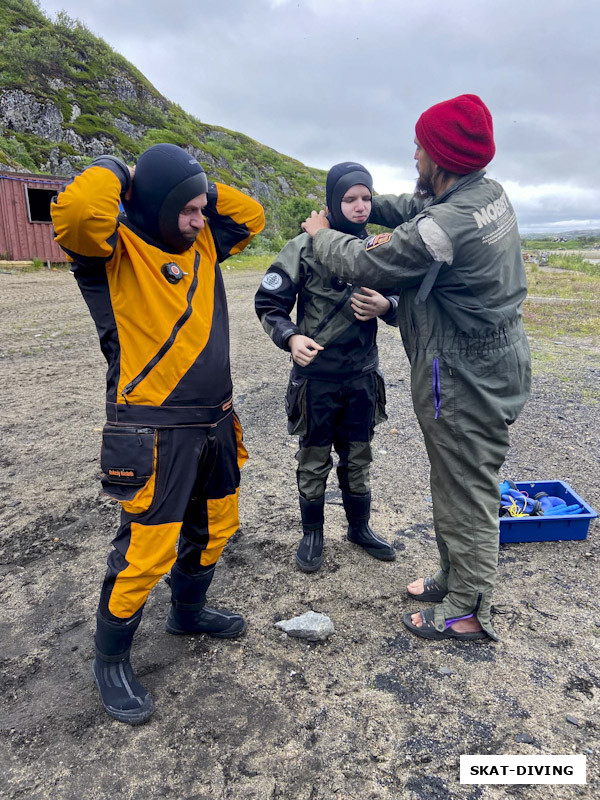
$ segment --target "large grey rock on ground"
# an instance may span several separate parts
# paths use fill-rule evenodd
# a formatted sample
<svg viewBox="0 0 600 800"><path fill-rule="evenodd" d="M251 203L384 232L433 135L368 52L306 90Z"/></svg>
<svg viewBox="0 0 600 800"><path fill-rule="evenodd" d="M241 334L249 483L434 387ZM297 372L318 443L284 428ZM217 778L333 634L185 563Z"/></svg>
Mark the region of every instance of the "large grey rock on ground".
<svg viewBox="0 0 600 800"><path fill-rule="evenodd" d="M283 620L276 623L275 627L284 631L287 635L311 641L326 641L335 631L334 625L330 618L326 615L309 611L302 615L287 620Z"/></svg>

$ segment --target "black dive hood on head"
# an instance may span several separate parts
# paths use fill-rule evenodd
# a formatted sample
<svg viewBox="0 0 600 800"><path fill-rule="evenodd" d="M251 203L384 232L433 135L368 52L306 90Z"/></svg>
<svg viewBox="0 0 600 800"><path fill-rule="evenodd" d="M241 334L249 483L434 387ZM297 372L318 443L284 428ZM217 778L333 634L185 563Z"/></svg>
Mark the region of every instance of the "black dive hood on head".
<svg viewBox="0 0 600 800"><path fill-rule="evenodd" d="M180 253L188 249L190 245L181 234L178 223L179 214L184 206L192 199L208 191L208 183L206 175L202 167L194 157L176 145L166 143L153 146L142 153L136 165L131 198L123 203L127 216L131 223L159 244L164 244L166 251Z"/></svg>
<svg viewBox="0 0 600 800"><path fill-rule="evenodd" d="M326 200L329 213L328 217L331 227L341 232L357 236L364 232L368 219L363 223L353 223L343 215L341 208L341 201L348 189L357 184L366 186L372 196L373 184L372 176L365 167L355 162L344 162L335 165L329 170L326 181Z"/></svg>

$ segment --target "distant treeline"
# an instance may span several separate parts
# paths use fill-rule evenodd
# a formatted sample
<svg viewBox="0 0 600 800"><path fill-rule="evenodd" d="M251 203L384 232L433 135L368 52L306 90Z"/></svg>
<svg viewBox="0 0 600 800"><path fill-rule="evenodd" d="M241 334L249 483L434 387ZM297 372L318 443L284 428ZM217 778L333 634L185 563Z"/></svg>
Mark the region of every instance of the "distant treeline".
<svg viewBox="0 0 600 800"><path fill-rule="evenodd" d="M578 236L573 238L549 236L548 237L533 239L521 238L521 245L523 249L530 250L585 250L600 246L600 235L594 235Z"/></svg>

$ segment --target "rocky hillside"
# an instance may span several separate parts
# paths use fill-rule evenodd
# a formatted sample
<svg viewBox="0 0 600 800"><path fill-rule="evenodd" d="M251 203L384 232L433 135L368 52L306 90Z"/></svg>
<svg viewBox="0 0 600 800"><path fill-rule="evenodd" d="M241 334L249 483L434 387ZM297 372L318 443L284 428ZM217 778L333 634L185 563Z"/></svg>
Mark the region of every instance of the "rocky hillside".
<svg viewBox="0 0 600 800"><path fill-rule="evenodd" d="M281 154L239 133L202 123L162 96L137 69L79 22L62 13L50 21L33 0L0 0L0 156L0 169L48 173L69 177L101 153L112 153L132 163L143 150L155 143L166 141L180 145L196 156L213 178L243 189L262 202L268 210L269 223L262 241L277 246L281 240L297 233L297 217L323 198L325 173Z"/></svg>

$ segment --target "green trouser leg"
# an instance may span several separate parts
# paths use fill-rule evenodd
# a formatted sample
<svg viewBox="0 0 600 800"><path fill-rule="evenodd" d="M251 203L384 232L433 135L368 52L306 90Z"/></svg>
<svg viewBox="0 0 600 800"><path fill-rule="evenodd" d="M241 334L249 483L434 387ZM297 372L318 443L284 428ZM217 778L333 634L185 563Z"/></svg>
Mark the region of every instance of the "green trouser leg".
<svg viewBox="0 0 600 800"><path fill-rule="evenodd" d="M477 617L482 627L490 636L495 637L490 618L492 595L496 580L498 555L498 507L499 503L498 472L508 448L508 434L503 443L500 438L493 442L471 431L468 437L455 436L453 431L443 431L441 424L433 437L426 435L426 445L432 465L431 476L431 487L435 525L441 568L435 578L442 586L447 585L448 594L436 611L436 624L448 619L468 615L477 609Z"/></svg>
<svg viewBox="0 0 600 800"><path fill-rule="evenodd" d="M333 442L340 461L336 470L340 489L356 495L363 495L370 492L370 467L373 459L371 442Z"/></svg>
<svg viewBox="0 0 600 800"><path fill-rule="evenodd" d="M529 390L528 346L524 340L489 354L494 363L492 369L476 371L461 362L461 353L452 354L453 367L449 367L440 357L440 390L442 405L437 420L432 405L431 360L426 353L412 354L412 382L413 402L424 437L431 465L431 487L434 520L441 567L435 579L442 585L447 582L448 594L435 610L435 624L442 631L446 620L476 612L477 619L488 635L497 638L491 623L492 593L496 582L499 540L498 508L499 504L499 471L505 459L509 444L508 430L526 401Z"/></svg>
<svg viewBox="0 0 600 800"><path fill-rule="evenodd" d="M328 476L333 464L331 456L331 445L317 446L300 447L295 456L298 462L297 474L298 488L301 495L308 500L316 500L324 494Z"/></svg>
<svg viewBox="0 0 600 800"><path fill-rule="evenodd" d="M437 517L434 513L434 527L437 545L439 553L440 569L434 574L433 578L439 587L446 590L448 589L448 578L450 570L450 558L448 548L443 537L443 532L440 532L437 522ZM432 462L430 472L430 485L431 487L440 485L441 479L441 475ZM437 465L437 458L435 462Z"/></svg>

